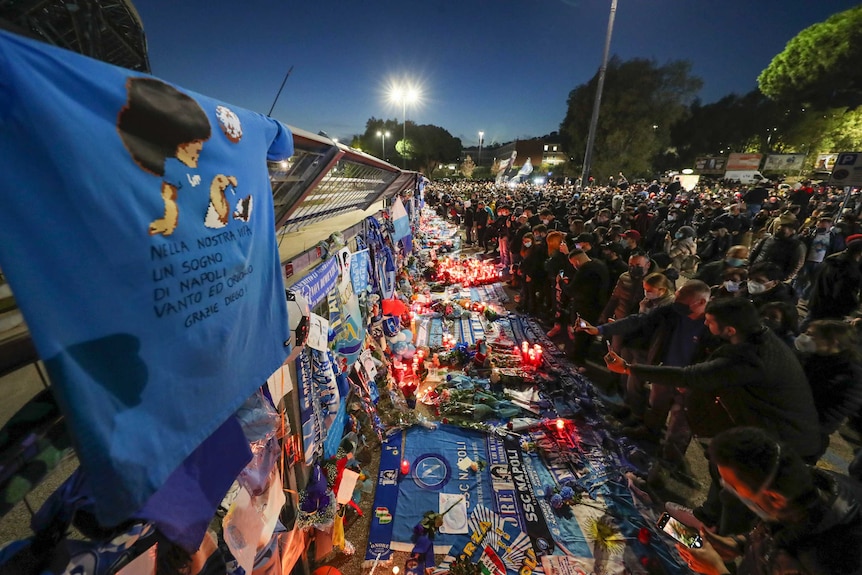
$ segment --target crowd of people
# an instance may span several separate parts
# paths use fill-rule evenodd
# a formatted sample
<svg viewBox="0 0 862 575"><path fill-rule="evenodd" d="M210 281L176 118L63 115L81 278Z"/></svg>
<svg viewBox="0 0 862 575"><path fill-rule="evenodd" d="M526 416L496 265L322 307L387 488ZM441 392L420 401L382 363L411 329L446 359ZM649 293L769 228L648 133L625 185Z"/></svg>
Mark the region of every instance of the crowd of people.
<svg viewBox="0 0 862 575"><path fill-rule="evenodd" d="M547 324L548 336L565 347L573 362L584 370L600 339L607 369L618 375L620 433L655 447L656 470L687 478L686 452L693 442L704 448L712 479L704 503L692 510L676 505L672 510L703 529L704 548L681 550L694 570L704 573L726 573L733 556L743 556L739 573L862 573L862 485L849 477L815 467L838 429L851 441L862 437L862 350L857 337L862 326L860 291L862 287L862 194L803 182L790 188L714 186L684 190L678 182L629 184L622 175L611 186L583 189L569 185L499 187L487 182L434 183L426 188L426 202L464 227L464 241L489 257L497 257L511 287L518 290L518 309ZM849 466L849 476L862 480L862 448Z"/></svg>

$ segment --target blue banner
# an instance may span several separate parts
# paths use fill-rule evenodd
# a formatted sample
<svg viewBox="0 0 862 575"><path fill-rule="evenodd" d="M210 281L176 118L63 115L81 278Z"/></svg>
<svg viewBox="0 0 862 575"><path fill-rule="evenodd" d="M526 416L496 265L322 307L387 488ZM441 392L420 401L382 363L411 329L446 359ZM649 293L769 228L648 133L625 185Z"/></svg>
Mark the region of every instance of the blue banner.
<svg viewBox="0 0 862 575"><path fill-rule="evenodd" d="M377 559L384 561L390 560L392 553L391 545L394 519L399 496L399 473L402 456L401 450L402 434L397 433L386 438L382 443L373 513L366 552L366 561L373 561Z"/></svg>
<svg viewBox="0 0 862 575"><path fill-rule="evenodd" d="M446 509L440 509L440 494L462 494L467 500L467 516L478 506L494 509L493 489L490 474L490 467L475 470L458 468L459 462L468 458L473 462L488 461L485 434L442 424L437 430L415 427L408 430L404 456L411 464L410 474L401 481L398 503L398 512L394 517L393 540L402 543L410 543L414 526L420 522L427 511L442 512ZM434 545L451 545L458 539L456 534L438 533Z"/></svg>
<svg viewBox="0 0 862 575"><path fill-rule="evenodd" d="M279 262L267 162L292 156L293 140L285 126L269 118L180 88L154 78L0 31L0 172L5 180L0 225L9 241L0 242L0 263L50 373L54 389L83 467L95 483L96 516L103 525L116 525L142 507L168 476L250 396L284 362L289 334L283 282Z"/></svg>
<svg viewBox="0 0 862 575"><path fill-rule="evenodd" d="M333 289L338 281L340 272L337 258L331 257L324 261L310 272L303 278L291 286L291 289L300 292L305 298L312 309L318 305Z"/></svg>
<svg viewBox="0 0 862 575"><path fill-rule="evenodd" d="M350 269L351 282L355 293L359 294L367 290L371 289L371 263L369 249L365 249L352 254L352 259Z"/></svg>

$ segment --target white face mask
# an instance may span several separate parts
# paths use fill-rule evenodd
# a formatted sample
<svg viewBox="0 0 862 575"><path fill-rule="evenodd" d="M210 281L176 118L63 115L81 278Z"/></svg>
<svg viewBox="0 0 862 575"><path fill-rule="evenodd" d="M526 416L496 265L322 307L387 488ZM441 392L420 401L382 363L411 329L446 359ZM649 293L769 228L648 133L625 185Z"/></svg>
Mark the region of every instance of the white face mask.
<svg viewBox="0 0 862 575"><path fill-rule="evenodd" d="M530 241L526 241L522 243L525 248L528 248L532 246L532 242Z"/></svg>
<svg viewBox="0 0 862 575"><path fill-rule="evenodd" d="M795 338L794 345L797 350L803 353L814 353L816 349L816 344L811 336L807 334L803 333Z"/></svg>
<svg viewBox="0 0 862 575"><path fill-rule="evenodd" d="M655 300L660 298L663 296L658 292L645 292L644 294L646 299L651 300Z"/></svg>
<svg viewBox="0 0 862 575"><path fill-rule="evenodd" d="M750 294L759 294L763 293L767 290L765 285L761 283L750 280L747 283L747 289Z"/></svg>
<svg viewBox="0 0 862 575"><path fill-rule="evenodd" d="M738 292L740 287L740 282L730 280L726 280L723 285L727 292L733 293ZM750 290L750 283L749 288Z"/></svg>

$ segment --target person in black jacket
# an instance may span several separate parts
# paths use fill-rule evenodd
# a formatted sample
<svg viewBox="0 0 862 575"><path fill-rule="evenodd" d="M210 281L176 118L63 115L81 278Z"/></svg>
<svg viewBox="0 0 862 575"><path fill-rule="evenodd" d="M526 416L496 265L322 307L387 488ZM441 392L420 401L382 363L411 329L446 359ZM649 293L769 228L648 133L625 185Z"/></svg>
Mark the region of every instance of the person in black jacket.
<svg viewBox="0 0 862 575"><path fill-rule="evenodd" d="M490 213L486 210L485 203L480 199L477 204L475 219L476 240L479 246L487 252L488 243L487 230L490 218Z"/></svg>
<svg viewBox="0 0 862 575"><path fill-rule="evenodd" d="M652 365L676 366L668 369L679 369L705 359L719 342L709 332L704 322L704 313L710 298L710 288L702 282L693 279L677 290L674 304L657 308L647 313L633 315L596 327L589 325L580 327L584 332L605 337L619 336L625 346L638 347L645 351L645 364ZM642 403L643 383L651 379L636 374L626 380L626 402L635 417L643 417L643 427L630 429L626 433L658 442L669 414L674 413L668 425L661 451L663 459L672 467L683 470L686 449L692 437L682 409L684 402L674 387L655 385L649 391L648 408L644 411L639 407Z"/></svg>
<svg viewBox="0 0 862 575"><path fill-rule="evenodd" d="M710 446L710 460L715 462L726 491L758 515L759 519L749 533L732 537L721 536L702 529L703 547L694 549L678 545L677 549L692 570L699 573L720 575L730 573L725 563L741 556L741 562L735 572L740 575L861 575L862 568L862 485L849 477L832 472L807 466L790 446L776 441L774 437L757 428L739 427L725 432L714 438Z"/></svg>
<svg viewBox="0 0 862 575"><path fill-rule="evenodd" d="M848 237L845 250L827 257L816 273L808 303L808 315L805 323L818 319L840 319L856 310L859 306L862 283L862 272L859 267L862 262L862 234L855 234Z"/></svg>
<svg viewBox="0 0 862 575"><path fill-rule="evenodd" d="M464 214L465 238L466 245L471 246L473 245L473 234L475 222L476 209L471 200L466 200L464 203L465 207Z"/></svg>
<svg viewBox="0 0 862 575"><path fill-rule="evenodd" d="M589 345L589 336L584 333L575 333L574 326L576 321L581 320L592 323L597 322L608 296L608 286L609 282L608 269L602 261L591 259L583 249L572 248L568 254L568 261L575 271L571 278L566 284L569 320L568 325L569 336L573 343L569 354L576 363L582 362L585 358Z"/></svg>
<svg viewBox="0 0 862 575"><path fill-rule="evenodd" d="M794 279L804 265L807 249L805 245L796 235L797 219L791 214L783 214L778 218L775 235L764 237L751 251L749 259L752 265L761 262L771 262L777 264L782 272L781 281L789 282Z"/></svg>
<svg viewBox="0 0 862 575"><path fill-rule="evenodd" d="M633 373L653 384L685 389L685 411L692 431L696 436L709 437L734 426L749 425L763 428L794 448L807 462L814 463L818 459L821 447L818 418L812 393L802 368L793 351L761 323L757 310L751 302L743 298L726 298L710 302L706 309L706 325L711 333L728 342L711 353L707 360L687 367L672 367L629 364L616 354L609 352L605 359L610 370L619 373ZM715 469L711 467L712 482L707 500L700 509L700 514L723 532L737 533L751 517L746 517L744 509L734 508L734 501L719 498L720 489Z"/></svg>
<svg viewBox="0 0 862 575"><path fill-rule="evenodd" d="M848 323L836 320L818 320L809 324L805 333L801 334L796 338L795 345L800 354L800 360L811 388L819 420L821 440L821 457L826 451L829 444L829 436L849 417L853 416L862 410L862 360L855 339L855 329Z"/></svg>

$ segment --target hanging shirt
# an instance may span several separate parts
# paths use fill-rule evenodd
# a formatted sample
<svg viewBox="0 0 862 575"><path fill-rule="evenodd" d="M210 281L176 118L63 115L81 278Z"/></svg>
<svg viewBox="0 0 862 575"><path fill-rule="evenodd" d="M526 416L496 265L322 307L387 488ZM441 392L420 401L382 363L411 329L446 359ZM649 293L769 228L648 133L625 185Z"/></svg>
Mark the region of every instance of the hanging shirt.
<svg viewBox="0 0 862 575"><path fill-rule="evenodd" d="M170 85L157 79L0 31L0 171L3 175L3 207L0 211L0 266L7 277L49 373L83 468L95 484L96 516L104 525L114 525L137 511L179 465L220 426L285 361L289 336L285 297L276 244L272 198L266 161L288 158L294 151L288 128L272 119Z"/></svg>

